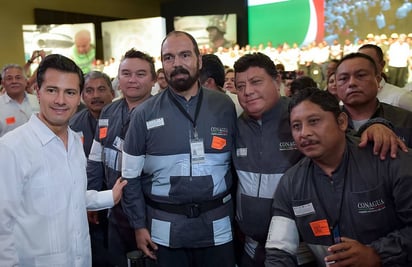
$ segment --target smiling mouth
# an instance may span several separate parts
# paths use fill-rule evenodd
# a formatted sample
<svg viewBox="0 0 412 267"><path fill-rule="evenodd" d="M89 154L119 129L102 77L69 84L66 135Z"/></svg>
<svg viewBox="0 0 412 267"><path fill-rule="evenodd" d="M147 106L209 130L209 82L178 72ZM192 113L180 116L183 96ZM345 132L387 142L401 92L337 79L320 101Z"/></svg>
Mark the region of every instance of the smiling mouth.
<svg viewBox="0 0 412 267"><path fill-rule="evenodd" d="M58 108L53 108L51 109L57 113L63 113L67 111L67 110L65 107L64 109Z"/></svg>

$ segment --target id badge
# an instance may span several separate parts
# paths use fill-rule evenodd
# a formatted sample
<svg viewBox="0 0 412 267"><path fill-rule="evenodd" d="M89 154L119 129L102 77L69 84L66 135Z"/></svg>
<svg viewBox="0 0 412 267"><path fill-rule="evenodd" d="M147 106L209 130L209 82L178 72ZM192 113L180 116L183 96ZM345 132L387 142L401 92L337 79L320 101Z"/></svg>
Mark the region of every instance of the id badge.
<svg viewBox="0 0 412 267"><path fill-rule="evenodd" d="M113 143L113 146L120 151L124 150L123 149L124 140L118 136L117 135Z"/></svg>
<svg viewBox="0 0 412 267"><path fill-rule="evenodd" d="M204 148L203 139L191 139L190 143L191 153L192 163L196 164L203 163L204 163L205 157Z"/></svg>

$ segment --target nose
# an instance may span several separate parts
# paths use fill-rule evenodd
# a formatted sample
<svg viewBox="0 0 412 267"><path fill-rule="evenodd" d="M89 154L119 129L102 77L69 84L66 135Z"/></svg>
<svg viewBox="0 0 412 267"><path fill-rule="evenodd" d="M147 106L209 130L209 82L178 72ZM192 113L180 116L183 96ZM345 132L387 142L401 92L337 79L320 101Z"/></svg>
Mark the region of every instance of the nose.
<svg viewBox="0 0 412 267"><path fill-rule="evenodd" d="M312 131L311 132L311 127L308 125L304 123L302 123L300 133L300 137L304 138L310 136Z"/></svg>
<svg viewBox="0 0 412 267"><path fill-rule="evenodd" d="M252 95L254 91L253 92L253 87L248 84L246 84L243 91L243 95L247 96Z"/></svg>
<svg viewBox="0 0 412 267"><path fill-rule="evenodd" d="M351 86L355 84L355 81L356 79L354 75L350 75L348 83L350 87Z"/></svg>
<svg viewBox="0 0 412 267"><path fill-rule="evenodd" d="M135 82L137 79L138 75L136 73L132 73L129 78L129 82Z"/></svg>
<svg viewBox="0 0 412 267"><path fill-rule="evenodd" d="M173 59L173 66L176 67L176 66L180 66L182 65L181 60L181 56L175 56Z"/></svg>
<svg viewBox="0 0 412 267"><path fill-rule="evenodd" d="M64 102L64 92L59 91L56 95L54 101L57 105L58 103L59 105L64 104L65 100Z"/></svg>
<svg viewBox="0 0 412 267"><path fill-rule="evenodd" d="M98 98L100 94L99 90L94 90L92 94L93 99L94 98Z"/></svg>

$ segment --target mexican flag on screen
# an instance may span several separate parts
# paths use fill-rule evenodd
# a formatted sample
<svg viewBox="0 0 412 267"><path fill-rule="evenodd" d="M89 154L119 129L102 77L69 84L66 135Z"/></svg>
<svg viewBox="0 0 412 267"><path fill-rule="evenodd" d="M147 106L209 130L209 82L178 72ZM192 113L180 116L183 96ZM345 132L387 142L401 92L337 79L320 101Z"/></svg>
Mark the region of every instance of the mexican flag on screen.
<svg viewBox="0 0 412 267"><path fill-rule="evenodd" d="M269 40L275 46L284 42L292 43L305 44L315 41L322 41L324 37L324 0L248 0L248 20L249 44L253 45L257 45L261 43L266 44Z"/></svg>

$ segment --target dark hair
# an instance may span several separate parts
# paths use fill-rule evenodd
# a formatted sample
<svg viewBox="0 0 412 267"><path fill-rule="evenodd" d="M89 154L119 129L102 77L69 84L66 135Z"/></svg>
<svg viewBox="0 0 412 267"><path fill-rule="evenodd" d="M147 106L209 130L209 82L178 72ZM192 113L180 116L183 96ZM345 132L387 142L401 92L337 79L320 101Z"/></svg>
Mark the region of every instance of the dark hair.
<svg viewBox="0 0 412 267"><path fill-rule="evenodd" d="M357 52L353 53L351 53L343 57L339 62L336 68L337 70L341 64L345 61L351 59L359 58L363 58L369 61L373 68L375 74L378 74L378 69L374 60L369 56L365 54Z"/></svg>
<svg viewBox="0 0 412 267"><path fill-rule="evenodd" d="M275 79L278 73L275 66L274 62L266 55L262 53L258 52L257 53L247 54L239 58L234 64L235 73L242 72L244 72L251 67L259 67L265 69L265 70L269 76L270 75L273 79Z"/></svg>
<svg viewBox="0 0 412 267"><path fill-rule="evenodd" d="M384 60L384 57L382 49L378 46L373 44L364 44L366 45L362 45L358 50L359 51L362 49L373 49L375 51L379 61L380 61L380 62Z"/></svg>
<svg viewBox="0 0 412 267"><path fill-rule="evenodd" d="M163 40L161 46L161 50L163 50L163 45L166 40L171 36L184 35L188 37L191 41L193 45L196 56L198 56L200 55L200 51L197 43L193 36L186 32L182 31L171 31L173 32L169 32L165 38ZM163 60L163 53L161 53L161 60Z"/></svg>
<svg viewBox="0 0 412 267"><path fill-rule="evenodd" d="M285 66L281 63L276 64L275 66L278 72L279 71L285 71Z"/></svg>
<svg viewBox="0 0 412 267"><path fill-rule="evenodd" d="M234 73L234 69L232 68L227 68L225 71L225 75L227 75L229 73Z"/></svg>
<svg viewBox="0 0 412 267"><path fill-rule="evenodd" d="M224 66L220 59L216 55L212 54L206 54L202 56L202 67L199 74L200 83L202 84L209 78L213 78L215 81L216 85L223 87L224 83L225 75L225 71Z"/></svg>
<svg viewBox="0 0 412 267"><path fill-rule="evenodd" d="M339 60L337 59L332 59L328 61L328 63L332 63L332 62L337 64L338 62L339 64Z"/></svg>
<svg viewBox="0 0 412 267"><path fill-rule="evenodd" d="M125 59L132 58L137 58L148 62L150 67L150 71L152 76L152 80L155 80L157 76L156 73L154 63L154 58L149 55L140 51L136 50L133 48L129 50L128 50L122 58L121 61L122 63Z"/></svg>
<svg viewBox="0 0 412 267"><path fill-rule="evenodd" d="M85 83L90 79L98 79L102 78L106 83L113 92L113 90L112 83L110 77L105 73L98 71L92 71L88 73L84 76Z"/></svg>
<svg viewBox="0 0 412 267"><path fill-rule="evenodd" d="M336 71L332 71L328 76L326 82L327 83L328 83L331 76L335 76L336 75Z"/></svg>
<svg viewBox="0 0 412 267"><path fill-rule="evenodd" d="M291 93L292 95L298 92L298 91L308 87L317 87L317 84L311 77L307 76L301 76L292 81L291 85L290 83L290 87Z"/></svg>
<svg viewBox="0 0 412 267"><path fill-rule="evenodd" d="M338 99L327 91L321 90L315 87L306 87L292 95L291 100L289 104L289 114L292 110L292 109L304 101L307 100L321 107L322 110L333 113L336 119L337 119L342 112L340 108Z"/></svg>
<svg viewBox="0 0 412 267"><path fill-rule="evenodd" d="M6 71L9 69L19 69L22 73L25 78L26 78L26 75L24 70L23 67L17 64L8 64L6 65L2 68L0 77L4 76ZM0 80L1 82L1 77Z"/></svg>
<svg viewBox="0 0 412 267"><path fill-rule="evenodd" d="M37 77L36 75L37 80L38 88L41 88L44 78L45 73L49 68L57 70L64 72L77 74L79 78L79 88L81 93L84 86L84 79L82 70L76 65L74 61L62 55L58 54L50 54L43 59L39 65L37 72Z"/></svg>
<svg viewBox="0 0 412 267"><path fill-rule="evenodd" d="M157 76L161 73L165 74L164 73L164 69L163 68L159 68L156 72Z"/></svg>

